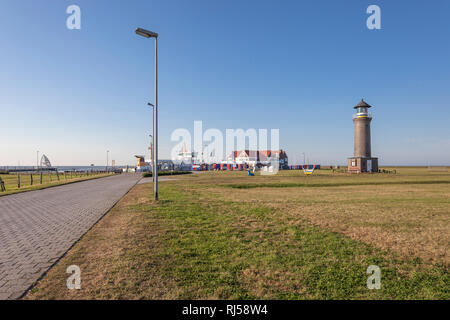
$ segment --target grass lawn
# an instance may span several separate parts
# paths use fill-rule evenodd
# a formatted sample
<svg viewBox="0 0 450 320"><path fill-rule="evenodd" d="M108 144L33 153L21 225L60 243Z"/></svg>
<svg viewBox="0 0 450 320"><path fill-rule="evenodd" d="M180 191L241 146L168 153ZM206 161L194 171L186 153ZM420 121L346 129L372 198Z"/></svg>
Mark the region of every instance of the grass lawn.
<svg viewBox="0 0 450 320"><path fill-rule="evenodd" d="M18 175L13 173L7 174L0 174L1 179L4 181L6 190L2 193L0 189L0 196L27 191L43 189L64 184L87 180L111 175L113 173L89 173L89 175L81 172L69 174L59 173L59 180L56 173L46 173L42 175L42 185L40 182L40 174L32 174L33 184L31 184L31 174L20 174L20 189L18 186Z"/></svg>
<svg viewBox="0 0 450 320"><path fill-rule="evenodd" d="M308 177L300 171L284 171L275 176L248 177L246 172L211 172L177 177L175 181L165 181L160 184L160 202L152 201L152 183L137 185L43 277L24 299L450 299L449 287L450 283L448 246L450 241L450 172L431 172L423 168L397 168L398 174L351 175L321 170ZM66 286L66 267L77 264L81 270L81 290L68 290ZM366 271L369 264L381 267L381 290L369 290L366 285L367 277Z"/></svg>

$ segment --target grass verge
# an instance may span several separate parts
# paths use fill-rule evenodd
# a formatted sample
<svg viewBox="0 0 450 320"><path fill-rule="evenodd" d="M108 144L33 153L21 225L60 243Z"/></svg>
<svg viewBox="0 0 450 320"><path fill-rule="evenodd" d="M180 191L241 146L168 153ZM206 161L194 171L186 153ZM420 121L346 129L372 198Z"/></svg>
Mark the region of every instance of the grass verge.
<svg viewBox="0 0 450 320"><path fill-rule="evenodd" d="M212 191L210 176L203 175L196 179L189 178L161 184L160 194L164 198L157 203L151 200L151 184L138 185L63 258L25 298L30 299L450 299L448 285L450 281L447 267L439 264L425 264L420 257L406 257L389 250L384 250L313 224L306 218L299 215L293 224L292 217L281 209L268 206L262 202L228 198ZM80 266L82 274L82 290L69 291L66 287L66 268L73 264ZM378 265L381 269L381 290L369 290L366 286L368 265Z"/></svg>
<svg viewBox="0 0 450 320"><path fill-rule="evenodd" d="M30 175L24 175L21 179L21 185L19 189L17 182L17 175L1 175L2 179L5 183L6 190L4 192L0 192L0 197L2 196L24 192L44 189L57 186L83 181L105 177L112 175L114 175L110 173L103 173L101 174L81 175L74 175L70 178L65 179L63 173L58 181L56 175L52 175L52 178L50 179L48 174L43 175L43 182L44 183L40 184L40 178L39 174L33 174L33 185L31 185L30 180Z"/></svg>

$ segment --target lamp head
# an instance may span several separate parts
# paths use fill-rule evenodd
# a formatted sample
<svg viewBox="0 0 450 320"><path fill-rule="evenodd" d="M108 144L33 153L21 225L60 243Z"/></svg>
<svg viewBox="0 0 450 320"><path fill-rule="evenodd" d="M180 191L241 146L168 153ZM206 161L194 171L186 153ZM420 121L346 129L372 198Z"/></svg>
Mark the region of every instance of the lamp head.
<svg viewBox="0 0 450 320"><path fill-rule="evenodd" d="M136 34L137 34L147 38L151 38L152 37L157 38L158 36L158 34L148 30L140 28L138 28L135 30Z"/></svg>

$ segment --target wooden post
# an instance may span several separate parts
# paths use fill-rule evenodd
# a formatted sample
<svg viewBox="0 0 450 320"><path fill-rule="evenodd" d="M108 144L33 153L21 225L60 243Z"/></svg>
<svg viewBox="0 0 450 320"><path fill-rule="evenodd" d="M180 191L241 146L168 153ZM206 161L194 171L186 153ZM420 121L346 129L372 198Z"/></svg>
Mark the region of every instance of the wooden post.
<svg viewBox="0 0 450 320"><path fill-rule="evenodd" d="M59 174L58 170L56 172L58 182L59 180L60 182Z"/></svg>
<svg viewBox="0 0 450 320"><path fill-rule="evenodd" d="M49 179L50 177L50 182L52 182L52 175L51 171L48 171Z"/></svg>
<svg viewBox="0 0 450 320"><path fill-rule="evenodd" d="M0 184L1 190L2 192L6 191L6 189L4 183L4 182L0 176Z"/></svg>
<svg viewBox="0 0 450 320"><path fill-rule="evenodd" d="M17 178L18 176L17 183L19 189L21 185L20 182L20 173L18 173L18 174Z"/></svg>
<svg viewBox="0 0 450 320"><path fill-rule="evenodd" d="M43 174L41 170L40 175L40 184L44 183L43 182Z"/></svg>
<svg viewBox="0 0 450 320"><path fill-rule="evenodd" d="M33 184L33 175L34 174L30 173L30 183L31 187Z"/></svg>

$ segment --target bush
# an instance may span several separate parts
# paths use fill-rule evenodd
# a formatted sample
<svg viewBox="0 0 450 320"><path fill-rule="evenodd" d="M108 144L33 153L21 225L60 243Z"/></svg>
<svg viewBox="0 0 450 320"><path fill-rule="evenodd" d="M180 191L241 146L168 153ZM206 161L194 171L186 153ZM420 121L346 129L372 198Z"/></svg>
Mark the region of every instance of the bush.
<svg viewBox="0 0 450 320"><path fill-rule="evenodd" d="M159 176L176 175L189 174L193 173L190 171L159 171L158 173L158 177ZM152 172L146 172L141 175L144 177L152 177Z"/></svg>

